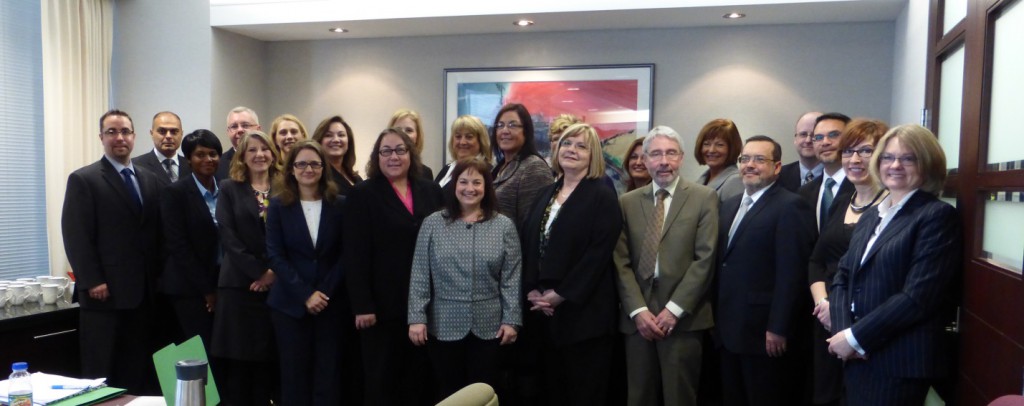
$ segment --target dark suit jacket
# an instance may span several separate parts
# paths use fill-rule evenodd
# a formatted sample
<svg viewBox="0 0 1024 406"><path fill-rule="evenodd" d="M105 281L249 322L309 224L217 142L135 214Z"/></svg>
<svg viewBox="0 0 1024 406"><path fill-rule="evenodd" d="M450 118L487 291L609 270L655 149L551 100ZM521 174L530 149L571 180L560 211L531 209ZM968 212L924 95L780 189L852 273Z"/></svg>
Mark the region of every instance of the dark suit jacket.
<svg viewBox="0 0 1024 406"><path fill-rule="evenodd" d="M216 213L222 250L221 272L218 281L219 287L248 289L252 282L260 278L265 271L270 268L266 253L266 242L264 221L260 216L259 209L253 190L248 183L225 179L220 182Z"/></svg>
<svg viewBox="0 0 1024 406"><path fill-rule="evenodd" d="M407 319L408 293L411 268L418 233L422 220L443 206L440 188L434 183L425 179L409 179L413 197L413 215L406 209L385 177L379 176L356 185L348 195L345 207L346 219L344 231L345 245L346 280L354 314L376 314L378 320L405 323Z"/></svg>
<svg viewBox="0 0 1024 406"><path fill-rule="evenodd" d="M155 174L160 183L161 187L167 186L172 183L170 177L166 174L166 170L163 165L161 160L157 159L152 150L142 155L132 158L132 161L135 166L141 166ZM178 179L182 179L188 177L192 172L189 162L182 156L176 155L178 167Z"/></svg>
<svg viewBox="0 0 1024 406"><path fill-rule="evenodd" d="M817 206L824 175L820 175L799 189L798 193L810 206L814 226L817 234L817 230L821 228L818 224L818 217ZM829 208L829 218L832 218L836 213L837 207L841 206L840 202L845 200L848 204L852 195L855 191L855 187L849 179L844 179L840 186L838 192L833 199L832 204Z"/></svg>
<svg viewBox="0 0 1024 406"><path fill-rule="evenodd" d="M143 203L141 210L133 201L122 177L107 159L102 158L97 162L74 171L68 178L61 223L66 254L77 281L76 286L81 307L95 309L131 309L139 307L155 287L155 278L160 268L160 193L156 176L144 168L134 167ZM92 300L85 291L104 283L108 285L110 297L104 302Z"/></svg>
<svg viewBox="0 0 1024 406"><path fill-rule="evenodd" d="M167 254L160 283L163 292L174 295L191 295L196 296L214 293L217 286L219 246L218 229L200 190L197 186L193 177L189 175L181 178L164 189L161 198L161 214L163 221L164 247Z"/></svg>
<svg viewBox="0 0 1024 406"><path fill-rule="evenodd" d="M776 182L782 187L790 192L797 193L803 183L800 174L800 164L799 160L782 166L779 176Z"/></svg>
<svg viewBox="0 0 1024 406"><path fill-rule="evenodd" d="M615 250L614 258L618 273L618 287L622 305L619 327L623 333L631 334L637 331L635 322L628 315L635 310L646 306L656 316L669 301L683 308L685 315L679 319L676 329L680 331L696 331L710 328L713 324L712 311L708 293L712 284L719 225L717 196L713 189L680 179L673 193L658 248L659 267L658 290L654 293L651 280L644 280L635 273L635 266L639 261L649 222L654 212L654 196L652 183L621 196L620 201L624 215L624 227Z"/></svg>
<svg viewBox="0 0 1024 406"><path fill-rule="evenodd" d="M227 179L230 177L229 174L231 164L236 152L235 148L233 147L228 150L224 152L220 159L220 163L217 170L215 177L219 180Z"/></svg>
<svg viewBox="0 0 1024 406"><path fill-rule="evenodd" d="M297 201L290 205L284 206L279 199L273 198L268 209L266 232L267 250L270 266L277 276L269 294L268 303L270 307L295 318L302 318L306 313L305 301L317 290L331 297L342 277L343 268L342 257L342 209L344 198L339 196L332 202L321 200L321 213L315 247L309 232L301 203Z"/></svg>
<svg viewBox="0 0 1024 406"><path fill-rule="evenodd" d="M737 196L723 203L720 216L718 249L716 325L725 348L734 353L748 355L765 355L765 332L769 331L792 340L794 335L803 332L800 324L805 322L810 311L806 277L807 263L815 237L815 230L809 208L804 200L775 183L752 205L738 226L731 245L728 244L728 233L744 195Z"/></svg>
<svg viewBox="0 0 1024 406"><path fill-rule="evenodd" d="M540 258L540 236L544 226L542 222L547 206L556 190L562 184L561 180L541 190L525 222L521 233L523 252L523 295L535 289L541 291L553 289L566 300L557 307L548 324L549 339L558 347L613 333L617 319L617 294L614 280L616 273L612 259L612 253L622 230L622 215L615 192L603 184L602 179L585 179L578 185L557 214L551 228L545 256Z"/></svg>
<svg viewBox="0 0 1024 406"><path fill-rule="evenodd" d="M879 235L862 263L867 243L880 221L877 205L865 212L855 229L848 253L842 258L830 292L832 325L835 332L850 328L857 341L867 354L867 363L881 374L896 377L928 378L941 376L946 370L947 348L942 344L945 310L951 308L951 283L961 267L962 238L961 225L955 209L927 192L917 191ZM851 304L855 304L855 312L851 312Z"/></svg>

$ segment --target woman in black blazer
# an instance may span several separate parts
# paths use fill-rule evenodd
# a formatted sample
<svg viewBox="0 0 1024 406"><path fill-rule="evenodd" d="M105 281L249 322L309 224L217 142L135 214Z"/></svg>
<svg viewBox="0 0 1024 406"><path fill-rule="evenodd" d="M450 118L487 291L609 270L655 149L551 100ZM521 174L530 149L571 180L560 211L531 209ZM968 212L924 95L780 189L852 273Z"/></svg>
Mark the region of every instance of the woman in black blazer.
<svg viewBox="0 0 1024 406"><path fill-rule="evenodd" d="M932 380L948 374L951 349L944 337L944 328L954 310L952 283L961 265L962 240L960 223L955 209L937 198L943 187L946 174L945 156L934 135L926 128L916 125L903 125L890 130L879 142L871 160L870 171L891 193L878 205L866 211L855 227L848 252L841 260L830 292L833 335L829 340L829 351L845 361L846 404L851 406L870 405L878 406L922 404Z"/></svg>
<svg viewBox="0 0 1024 406"><path fill-rule="evenodd" d="M353 186L363 180L353 168L356 160L355 153L354 136L350 126L339 114L320 121L313 134L313 140L321 144L329 165L331 178L338 188L340 195L346 196Z"/></svg>
<svg viewBox="0 0 1024 406"><path fill-rule="evenodd" d="M410 405L424 403L432 398L423 391L429 378L424 350L413 346L408 339L407 308L411 266L418 232L423 219L443 206L440 187L422 176L418 153L411 138L399 129L386 129L377 137L367 168L368 180L355 186L348 196L345 207L346 219L344 231L345 245L346 280L356 327L360 332L366 383L365 402L374 405Z"/></svg>
<svg viewBox="0 0 1024 406"><path fill-rule="evenodd" d="M276 356L269 308L266 304L268 290L275 280L275 273L271 271L266 257L265 218L272 178L278 175L277 150L269 136L259 131L252 131L242 138L230 163L229 178L221 181L216 213L222 251L221 270L219 278L213 333L212 354L219 359L225 380L218 382L224 404L237 405L266 404L277 392Z"/></svg>
<svg viewBox="0 0 1024 406"><path fill-rule="evenodd" d="M271 289L268 303L278 345L282 389L281 400L284 405L335 405L339 403L338 388L340 320L339 308L330 302L342 277L342 201L332 180L324 174L328 164L319 142L303 140L294 144L285 162L285 172L275 181L275 191L267 213L267 253L271 267L278 279Z"/></svg>
<svg viewBox="0 0 1024 406"><path fill-rule="evenodd" d="M160 279L161 290L169 297L185 339L199 335L209 353L212 340L213 316L216 300L216 288L220 264L218 232L214 215L219 192L215 176L223 148L216 135L209 130L199 129L185 136L181 145L183 152L193 169L191 174L183 177L166 188L160 202L166 255L163 272Z"/></svg>
<svg viewBox="0 0 1024 406"><path fill-rule="evenodd" d="M604 164L600 142L596 131L587 124L575 124L565 130L555 152L554 170L562 175L556 183L540 191L522 229L523 251L523 292L527 292L530 311L524 323L525 340L534 340L540 352L542 378L546 390L542 403L553 405L600 405L608 403L607 393L617 318L617 301L612 253L622 228L622 216L615 191L603 184Z"/></svg>

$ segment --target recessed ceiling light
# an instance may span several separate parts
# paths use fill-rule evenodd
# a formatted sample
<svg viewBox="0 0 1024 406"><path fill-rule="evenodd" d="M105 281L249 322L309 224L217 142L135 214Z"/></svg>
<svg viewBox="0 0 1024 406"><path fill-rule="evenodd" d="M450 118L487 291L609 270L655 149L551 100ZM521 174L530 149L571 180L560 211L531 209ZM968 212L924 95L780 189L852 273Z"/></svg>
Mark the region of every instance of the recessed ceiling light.
<svg viewBox="0 0 1024 406"><path fill-rule="evenodd" d="M571 87L566 89L569 91L577 91L581 90L577 87Z"/></svg>
<svg viewBox="0 0 1024 406"><path fill-rule="evenodd" d="M525 19L522 19L514 21L514 25L518 26L519 27L526 27L534 25L534 21Z"/></svg>
<svg viewBox="0 0 1024 406"><path fill-rule="evenodd" d="M741 13L733 12L723 15L723 18L730 19L736 19L743 18L747 15Z"/></svg>
<svg viewBox="0 0 1024 406"><path fill-rule="evenodd" d="M330 28L329 31L335 33L344 33L348 32L348 30L340 27L333 27L335 28Z"/></svg>

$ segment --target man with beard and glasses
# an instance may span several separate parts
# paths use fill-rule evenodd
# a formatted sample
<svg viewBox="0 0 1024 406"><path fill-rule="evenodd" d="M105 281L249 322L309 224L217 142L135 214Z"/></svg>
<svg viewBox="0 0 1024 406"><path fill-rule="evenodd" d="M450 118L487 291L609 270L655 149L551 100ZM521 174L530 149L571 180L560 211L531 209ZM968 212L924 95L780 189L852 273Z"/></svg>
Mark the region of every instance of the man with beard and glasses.
<svg viewBox="0 0 1024 406"><path fill-rule="evenodd" d="M839 146L843 132L850 121L849 117L840 113L827 113L816 118L812 137L815 154L823 166L822 176L817 177L812 181L801 187L798 193L813 207L818 231L826 224L829 216L833 213L841 196L852 194L854 190L853 184L846 180L846 174L842 167L841 153Z"/></svg>

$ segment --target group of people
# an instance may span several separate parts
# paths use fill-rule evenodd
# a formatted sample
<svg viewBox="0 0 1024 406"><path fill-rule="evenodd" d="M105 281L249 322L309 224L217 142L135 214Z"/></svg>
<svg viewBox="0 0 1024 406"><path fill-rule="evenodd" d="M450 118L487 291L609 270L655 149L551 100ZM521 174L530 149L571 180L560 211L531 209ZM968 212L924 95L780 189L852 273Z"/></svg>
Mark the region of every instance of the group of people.
<svg viewBox="0 0 1024 406"><path fill-rule="evenodd" d="M709 169L693 182L679 177L685 154L683 138L670 127L658 126L632 143L621 158L629 190L619 196L605 175L605 154L596 128L566 113L550 122L551 157L547 162L537 151L532 117L525 105L511 103L500 108L489 128L476 116L459 116L452 124L447 148L454 159L435 174L422 161L423 127L416 111L397 110L376 138L363 176L356 170L353 130L340 115L323 119L310 137L298 117L282 114L265 134L254 111L240 106L226 116L231 148L225 151L214 132L202 129L184 135L179 116L163 111L152 118L153 151L131 159L136 127L127 113L112 109L99 119L104 158L70 174L62 219L64 242L79 291L83 375L104 376L135 393L153 392L152 372L143 361L154 347L197 335L204 339L224 404L430 404L473 382L490 383L509 404L752 405L898 405L922 403L930 381L945 372L941 334L951 283L960 265L960 231L955 209L937 199L946 177L945 158L933 134L918 125L889 128L881 121L812 112L799 118L793 140L800 160L782 166L782 146L763 134L743 139L731 119L713 119L699 132L692 154Z"/></svg>

